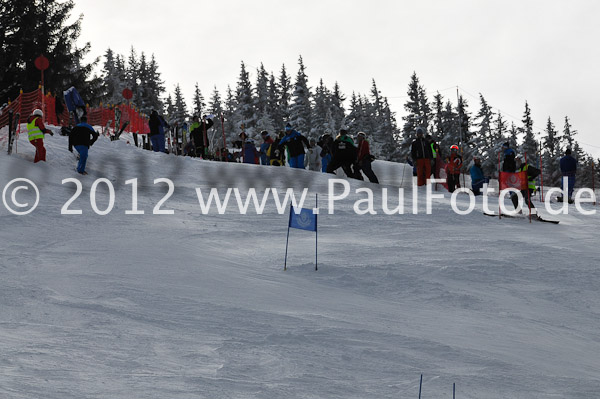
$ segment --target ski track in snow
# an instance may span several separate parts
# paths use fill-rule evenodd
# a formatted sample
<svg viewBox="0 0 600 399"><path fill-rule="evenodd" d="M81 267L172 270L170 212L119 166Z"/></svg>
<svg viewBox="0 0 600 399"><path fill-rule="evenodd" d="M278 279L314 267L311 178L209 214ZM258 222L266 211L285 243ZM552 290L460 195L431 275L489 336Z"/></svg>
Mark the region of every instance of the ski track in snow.
<svg viewBox="0 0 600 399"><path fill-rule="evenodd" d="M416 398L420 374L424 373L423 398L452 396L452 383L457 383L457 398L598 398L600 394L600 325L598 216L559 215L559 226L516 219L497 220L482 215L481 197L477 198L477 212L459 217L450 209L449 194L434 202L433 215L425 215L424 190L419 189L419 215L412 215L411 169L377 160L373 168L390 190L390 207L394 207L399 183L403 181L406 214L390 216L381 213L381 196L376 189L376 215L355 216L351 206L365 195L354 195L339 204L334 215L322 212L327 200L327 175L306 171L201 161L138 150L126 144L127 134L115 143L102 138L91 148L87 176L75 174L75 156L66 150L66 137L46 137L47 164L33 164L33 147L21 133L17 155L6 156L4 142L0 143L0 189L15 177L28 177L40 187L40 206L30 215L16 217L0 206L0 398ZM241 215L232 200L225 215L201 214L195 189L239 187L244 195L247 187L310 188L305 206L314 206L314 193L319 192L319 272L314 272L314 233L291 230L287 272L282 271L288 214L278 215L270 198L264 215ZM94 179L106 176L115 186L116 205L106 217L94 214L90 206L90 188ZM162 209L174 209L175 215L151 215L152 209L166 193L166 184L153 185L154 178L172 178L177 189ZM84 191L69 209L82 209L83 215L60 215L60 209L74 192L74 184L60 184L66 178L80 178ZM124 215L131 206L131 186L123 182L138 177L138 202L145 215ZM107 204L106 185L97 189L97 205L103 210ZM351 180L352 190L376 185ZM490 209L498 209L497 198L490 197Z"/></svg>

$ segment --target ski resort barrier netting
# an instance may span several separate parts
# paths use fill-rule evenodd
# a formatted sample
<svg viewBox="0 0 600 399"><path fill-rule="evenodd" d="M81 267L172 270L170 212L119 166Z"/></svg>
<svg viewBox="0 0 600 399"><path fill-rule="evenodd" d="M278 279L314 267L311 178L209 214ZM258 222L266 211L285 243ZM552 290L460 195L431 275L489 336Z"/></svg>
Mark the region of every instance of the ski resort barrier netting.
<svg viewBox="0 0 600 399"><path fill-rule="evenodd" d="M16 100L11 102L0 110L0 130L8 125L9 115L9 110L13 110L15 116L19 113L19 123L17 129L17 135L21 128L20 124L26 123L28 117L32 114L33 110L38 108L43 110L45 124L58 126L59 125L67 126L73 122L66 108L66 106L61 115L56 116L55 99L50 92L43 96L41 88L32 92L26 93L20 93ZM148 120L146 116L138 112L136 108L128 104L122 104L113 106L86 107L88 119L88 123L93 126L98 126L107 127L114 130L118 130L125 122L129 122L125 130L132 133L145 134L149 133ZM116 126L115 117L115 109L117 108L121 111L120 120L120 126ZM5 134L1 133L0 141L5 139ZM60 116L60 123L57 121Z"/></svg>

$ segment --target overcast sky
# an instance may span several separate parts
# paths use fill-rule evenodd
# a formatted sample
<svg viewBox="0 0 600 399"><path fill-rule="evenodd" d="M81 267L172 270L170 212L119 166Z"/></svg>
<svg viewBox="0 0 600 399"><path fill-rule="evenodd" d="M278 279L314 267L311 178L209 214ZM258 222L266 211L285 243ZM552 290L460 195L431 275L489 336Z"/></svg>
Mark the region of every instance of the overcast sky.
<svg viewBox="0 0 600 399"><path fill-rule="evenodd" d="M74 14L84 14L80 42L91 42L93 56L102 55L109 47L119 54L128 55L132 44L139 53L154 54L169 93L180 83L189 106L196 81L208 101L215 85L223 96L228 83L235 89L241 61L245 62L254 84L257 67L262 63L277 76L283 63L290 75L295 78L299 54L303 57L310 85L314 88L321 77L329 88L337 81L347 97L354 91L368 94L373 77L383 95L388 97L400 124L410 76L414 70L432 98L436 91L456 103L456 85L469 102L470 108L474 115L479 108L478 93L482 93L490 104L519 125L526 99L530 105L536 129L542 131L549 116L561 132L566 114L570 117L578 139L586 151L600 158L600 141L597 133L600 54L598 47L600 3L592 0L510 0L494 1L480 0L360 1L308 0L297 1L273 0L236 1L132 0L75 0Z"/></svg>

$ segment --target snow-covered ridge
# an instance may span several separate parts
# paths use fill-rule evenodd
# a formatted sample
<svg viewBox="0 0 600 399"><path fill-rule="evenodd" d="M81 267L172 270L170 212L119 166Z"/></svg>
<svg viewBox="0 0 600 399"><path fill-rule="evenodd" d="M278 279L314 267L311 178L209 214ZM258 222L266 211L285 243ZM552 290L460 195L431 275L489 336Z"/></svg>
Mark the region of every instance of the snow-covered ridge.
<svg viewBox="0 0 600 399"><path fill-rule="evenodd" d="M423 397L451 397L452 382L457 384L457 398L597 398L600 391L599 327L598 216L585 216L572 212L557 226L514 219L499 221L476 212L462 217L450 209L449 197L434 202L432 215L355 215L352 205L362 197L354 190L372 185L352 180L350 200L341 202L334 215L319 214L319 272L314 271L314 234L292 229L287 272L282 272L288 215L279 215L273 206L267 206L263 215L236 212L201 214L195 188L258 187L309 189L308 207L316 194L325 202L329 176L307 171L205 161L143 151L126 144L127 137L114 143L102 137L91 149L85 178L75 172L75 156L67 151L66 138L57 134L46 139L48 163L32 164L33 148L21 134L15 156L0 152L0 190L14 177L29 178L39 186L41 200L37 209L27 216L13 216L0 203L0 397L5 398L407 398L417 397L420 373L424 374ZM374 169L390 192L401 185L406 188L405 207L412 209L411 171L400 165L375 161ZM105 216L96 215L90 204L91 185L99 178L106 178L115 186L115 208ZM176 190L163 207L174 210L174 215L152 215L152 209L168 191L166 185L152 183L157 178L170 178ZM81 180L83 191L69 208L82 210L82 215L60 215L61 208L75 192L74 183L61 184L67 177ZM138 202L145 215L125 215L131 207L131 185L124 182L138 178ZM97 207L104 208L108 197L105 183L97 185Z"/></svg>

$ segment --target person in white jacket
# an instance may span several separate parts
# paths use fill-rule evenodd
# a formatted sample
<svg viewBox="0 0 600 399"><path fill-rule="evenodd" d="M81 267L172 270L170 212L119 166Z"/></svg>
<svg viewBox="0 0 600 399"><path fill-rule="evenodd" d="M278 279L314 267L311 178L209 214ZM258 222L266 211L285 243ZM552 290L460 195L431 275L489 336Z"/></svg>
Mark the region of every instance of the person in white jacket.
<svg viewBox="0 0 600 399"><path fill-rule="evenodd" d="M310 148L308 148L305 158L305 167L308 166L309 170L314 171L321 171L321 156L320 156L322 149L319 145L316 144L316 140L312 137L310 140Z"/></svg>

